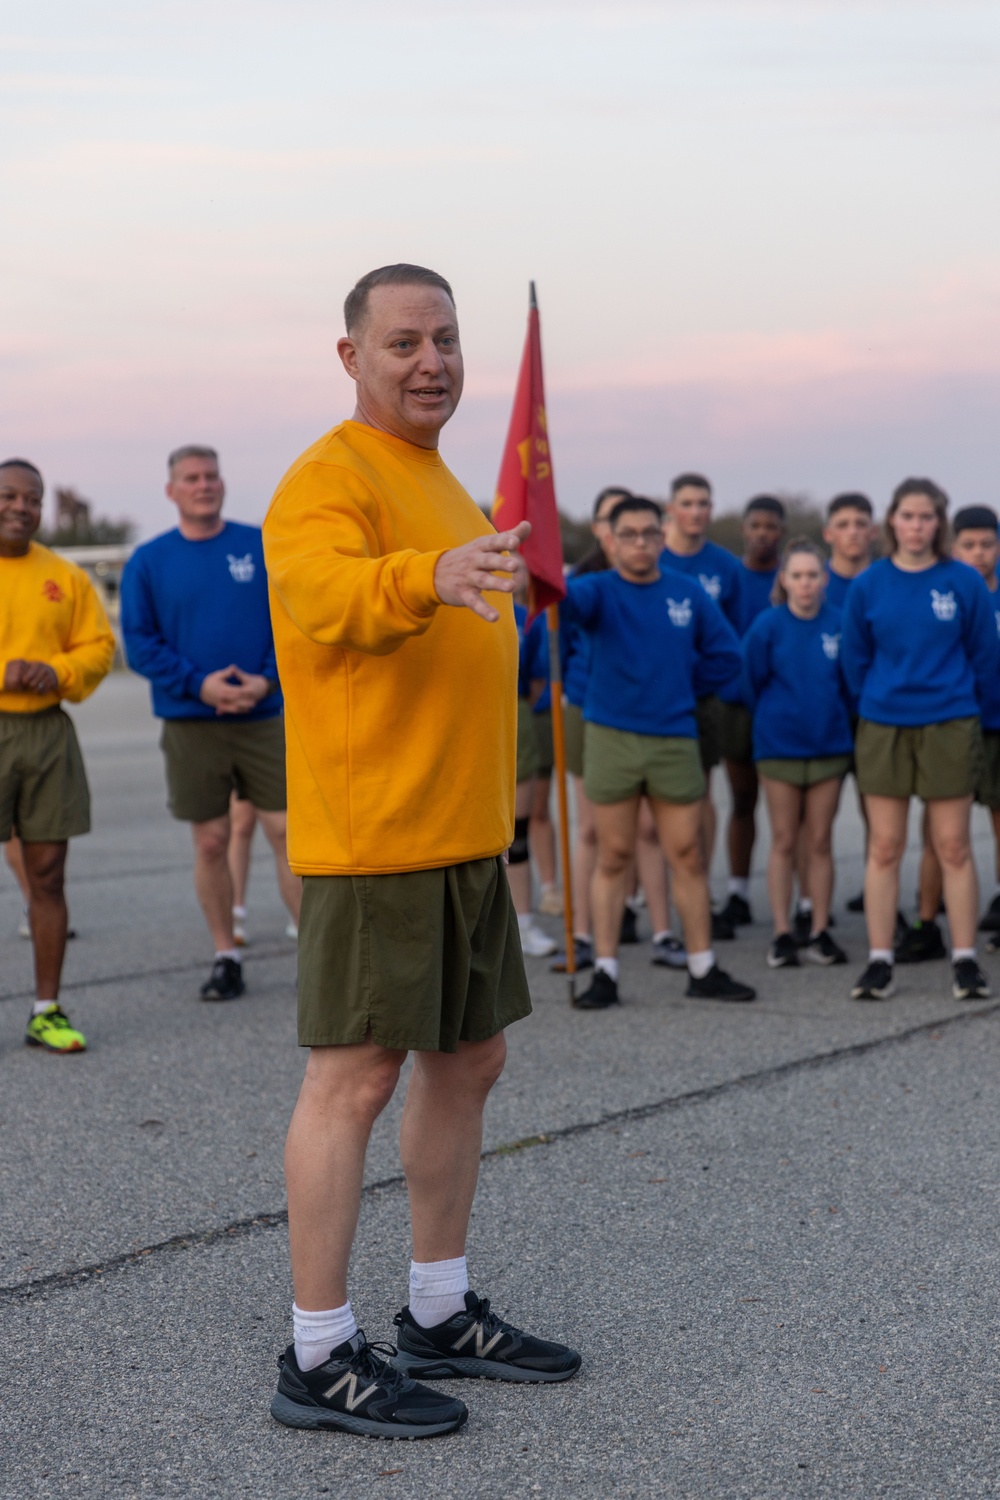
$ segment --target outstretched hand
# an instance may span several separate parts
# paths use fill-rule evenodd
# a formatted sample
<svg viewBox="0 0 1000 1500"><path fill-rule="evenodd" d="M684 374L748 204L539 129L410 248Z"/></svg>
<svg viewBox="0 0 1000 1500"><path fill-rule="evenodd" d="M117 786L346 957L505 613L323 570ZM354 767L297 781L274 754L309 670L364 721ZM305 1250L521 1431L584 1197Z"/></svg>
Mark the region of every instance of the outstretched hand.
<svg viewBox="0 0 1000 1500"><path fill-rule="evenodd" d="M437 563L434 573L434 588L441 602L447 605L469 608L491 624L499 620L499 612L482 596L489 592L513 593L517 585L513 574L517 567L515 555L532 530L529 522L522 522L512 530L477 538L471 542L443 553Z"/></svg>

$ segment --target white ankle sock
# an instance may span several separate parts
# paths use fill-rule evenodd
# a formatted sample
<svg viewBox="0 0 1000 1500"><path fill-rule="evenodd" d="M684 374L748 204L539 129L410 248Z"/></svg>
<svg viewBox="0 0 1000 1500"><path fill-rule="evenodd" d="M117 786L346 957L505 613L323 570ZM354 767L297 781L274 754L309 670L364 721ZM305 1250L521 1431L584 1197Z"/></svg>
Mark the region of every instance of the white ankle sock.
<svg viewBox="0 0 1000 1500"><path fill-rule="evenodd" d="M611 979L617 983L619 971L618 959L614 957L597 957L595 960L595 971L601 971L608 975Z"/></svg>
<svg viewBox="0 0 1000 1500"><path fill-rule="evenodd" d="M811 900L807 898L800 898L797 903L797 911L804 914L811 914L813 909L813 904Z"/></svg>
<svg viewBox="0 0 1000 1500"><path fill-rule="evenodd" d="M655 944L669 939L673 936L672 929L668 928L652 934L652 942Z"/></svg>
<svg viewBox="0 0 1000 1500"><path fill-rule="evenodd" d="M952 962L955 963L965 959L970 959L974 961L976 958L976 949L974 948L953 948L952 953Z"/></svg>
<svg viewBox="0 0 1000 1500"><path fill-rule="evenodd" d="M240 906L234 905L232 908L232 913L233 917L239 920L245 919L247 916L247 910L246 906Z"/></svg>
<svg viewBox="0 0 1000 1500"><path fill-rule="evenodd" d="M215 959L230 959L238 963L241 963L241 954L239 949L234 948L229 950L220 950L215 952Z"/></svg>
<svg viewBox="0 0 1000 1500"><path fill-rule="evenodd" d="M332 1350L353 1337L357 1330L357 1324L349 1301L341 1307L329 1310L317 1311L302 1310L293 1302L293 1331L295 1354L300 1370L309 1371L324 1363L329 1357Z"/></svg>
<svg viewBox="0 0 1000 1500"><path fill-rule="evenodd" d="M888 963L891 967L894 963L894 955L892 949L877 949L871 948L869 955L869 962L882 961Z"/></svg>
<svg viewBox="0 0 1000 1500"><path fill-rule="evenodd" d="M687 953L687 964L689 971L694 978L699 979L706 976L715 964L714 950L710 949L695 953Z"/></svg>
<svg viewBox="0 0 1000 1500"><path fill-rule="evenodd" d="M737 895L744 900L748 900L749 894L749 879L741 877L729 877L727 883L727 889L729 893Z"/></svg>
<svg viewBox="0 0 1000 1500"><path fill-rule="evenodd" d="M466 1256L428 1263L411 1261L409 1283L409 1306L412 1317L422 1327L428 1328L443 1322L465 1308L465 1294L469 1289L469 1285Z"/></svg>
<svg viewBox="0 0 1000 1500"><path fill-rule="evenodd" d="M36 1000L33 1004L32 1016L41 1014L48 1010L51 1006L58 1003L55 999L48 999L46 1000Z"/></svg>
<svg viewBox="0 0 1000 1500"><path fill-rule="evenodd" d="M534 921L533 914L529 912L525 914L518 914L517 918L519 929L521 933L531 929L534 925Z"/></svg>

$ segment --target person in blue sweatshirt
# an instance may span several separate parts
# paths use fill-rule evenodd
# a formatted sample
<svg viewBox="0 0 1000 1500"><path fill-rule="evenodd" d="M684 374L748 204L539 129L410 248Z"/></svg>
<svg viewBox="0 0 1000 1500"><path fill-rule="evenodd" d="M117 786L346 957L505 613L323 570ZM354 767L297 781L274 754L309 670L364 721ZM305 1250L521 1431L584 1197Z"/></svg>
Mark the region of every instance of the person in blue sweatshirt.
<svg viewBox="0 0 1000 1500"><path fill-rule="evenodd" d="M846 962L846 955L827 932L834 875L832 829L844 777L850 767L853 744L850 699L840 671L841 612L825 601L826 571L824 555L814 543L801 536L786 545L775 587L775 606L757 616L743 640L745 694L753 709L753 755L768 809L772 835L767 878L775 934L766 960L771 968L798 966L800 951L790 928L790 913L797 852L801 849L805 885L811 900L811 929L800 953L821 966Z"/></svg>
<svg viewBox="0 0 1000 1500"><path fill-rule="evenodd" d="M586 793L594 805L598 855L592 890L596 968L591 988L574 1002L583 1009L600 1009L619 1003L617 952L629 862L634 850L640 801L645 794L650 800L664 854L672 871L674 901L685 930L690 997L742 1001L754 999L754 990L729 978L717 965L711 948L709 896L700 835L700 805L705 785L697 743L696 686L707 692L739 671L740 657L736 637L722 614L699 586L683 575L660 570L661 512L656 502L637 495L621 500L612 511L609 550L613 570L570 580L563 614L589 634L592 660L584 702L585 737L584 776Z"/></svg>
<svg viewBox="0 0 1000 1500"><path fill-rule="evenodd" d="M894 492L886 519L886 555L852 583L843 617L841 659L847 683L859 705L855 769L870 821L865 883L865 910L870 946L869 963L850 992L858 1000L882 1000L894 993L893 938L898 901L899 865L905 848L909 799L915 795L926 801L929 836L941 865L952 946L953 995L961 1001L989 996L989 985L976 959L977 878L970 845L970 812L981 760L980 707L992 691L1000 665L1000 646L990 593L974 569L947 556L947 496L931 479L906 479Z"/></svg>
<svg viewBox="0 0 1000 1500"><path fill-rule="evenodd" d="M284 732L260 528L222 519L225 490L214 449L188 444L169 455L166 493L178 510L178 527L138 547L124 570L121 587L121 623L129 667L151 681L153 714L163 721L161 744L165 758L169 808L175 818L192 824L195 889L215 947L214 967L200 994L207 1000L231 1000L244 992L243 974L233 928L233 893L227 858L230 834L229 803L234 787L253 804L274 854L280 891L294 922L298 923L302 883L289 871L285 846L286 814Z"/></svg>
<svg viewBox="0 0 1000 1500"><path fill-rule="evenodd" d="M527 629L528 611L525 603L515 596L514 610L519 646L517 737L514 838L508 852L508 879L518 921L522 950L527 957L548 957L556 951L557 945L534 920L531 905L531 870L529 840L530 812L539 762L531 695L542 687L529 649L531 632ZM522 599L528 577L522 560L518 555L516 573Z"/></svg>

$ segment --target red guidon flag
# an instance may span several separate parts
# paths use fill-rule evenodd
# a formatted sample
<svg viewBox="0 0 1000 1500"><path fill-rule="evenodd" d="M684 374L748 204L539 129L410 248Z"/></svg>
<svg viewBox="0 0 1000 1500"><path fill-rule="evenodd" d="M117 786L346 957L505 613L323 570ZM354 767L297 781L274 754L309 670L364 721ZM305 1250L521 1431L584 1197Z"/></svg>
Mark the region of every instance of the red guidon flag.
<svg viewBox="0 0 1000 1500"><path fill-rule="evenodd" d="M539 314L533 281L530 285L530 302L528 327L510 423L491 517L498 530L512 528L526 519L533 529L521 548L531 581L530 610L532 617L563 598L566 592L560 531L547 426L543 380Z"/></svg>

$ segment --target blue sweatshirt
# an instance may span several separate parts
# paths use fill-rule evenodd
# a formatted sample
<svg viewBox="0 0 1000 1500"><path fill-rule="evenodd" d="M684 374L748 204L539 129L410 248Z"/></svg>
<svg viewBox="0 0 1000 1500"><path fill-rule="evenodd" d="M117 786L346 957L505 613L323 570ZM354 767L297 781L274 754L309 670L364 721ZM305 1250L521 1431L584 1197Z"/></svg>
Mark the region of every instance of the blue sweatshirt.
<svg viewBox="0 0 1000 1500"><path fill-rule="evenodd" d="M176 528L136 548L123 573L121 587L121 624L129 667L152 682L153 714L164 719L217 719L215 709L198 697L206 675L234 663L247 673L263 675L276 682L278 677L269 610L267 584L260 528L227 520L220 535L204 541L187 541ZM282 711L281 693L274 691L243 716L225 715L225 721L252 721L274 717Z"/></svg>
<svg viewBox="0 0 1000 1500"><path fill-rule="evenodd" d="M707 595L720 607L732 626L739 634L741 627L740 595L741 591L741 573L746 571L737 557L724 548L710 541L705 541L697 553L689 555L678 554L668 547L664 547L660 560L662 568L696 578Z"/></svg>
<svg viewBox="0 0 1000 1500"><path fill-rule="evenodd" d="M753 759L818 758L851 753L853 744L849 695L840 670L841 612L826 602L813 620L798 619L785 604L758 615L743 640L744 686L748 701L753 708Z"/></svg>
<svg viewBox="0 0 1000 1500"><path fill-rule="evenodd" d="M836 608L842 611L845 606L848 593L855 578L845 578L833 571L827 564L827 575L826 600Z"/></svg>
<svg viewBox="0 0 1000 1500"><path fill-rule="evenodd" d="M950 559L939 559L931 568L917 572L903 571L887 558L872 564L850 587L842 624L842 667L850 689L859 702L860 716L875 722L898 726L919 726L980 714L980 701L987 701L1000 668L1000 648L992 600L983 580L971 567Z"/></svg>
<svg viewBox="0 0 1000 1500"><path fill-rule="evenodd" d="M526 625L528 614L527 607L514 602L513 608L518 638L519 659L518 680L518 698L526 698L530 697L530 678L527 670L526 647L527 636Z"/></svg>
<svg viewBox="0 0 1000 1500"><path fill-rule="evenodd" d="M647 735L696 738L694 674L701 692L709 692L738 673L740 660L737 638L721 612L691 579L664 570L653 583L626 582L615 570L570 580L562 612L590 636L591 666L583 708L585 720L613 728Z"/></svg>
<svg viewBox="0 0 1000 1500"><path fill-rule="evenodd" d="M525 674L529 682L544 680L545 686L537 701L532 705L534 713L542 713L551 710L550 662L549 657L549 635L546 616L542 612L533 621L525 638L524 668Z"/></svg>
<svg viewBox="0 0 1000 1500"><path fill-rule="evenodd" d="M1000 732L1000 671L997 671L981 699L981 718L983 730L994 733ZM987 585L998 633L998 640L1000 640L1000 593L995 585L991 591Z"/></svg>
<svg viewBox="0 0 1000 1500"><path fill-rule="evenodd" d="M735 604L735 616L732 622L741 641L758 615L771 607L771 594L778 569L759 572L751 570L741 563L739 567L739 586ZM717 695L725 703L746 705L741 673L731 682L724 685Z"/></svg>

